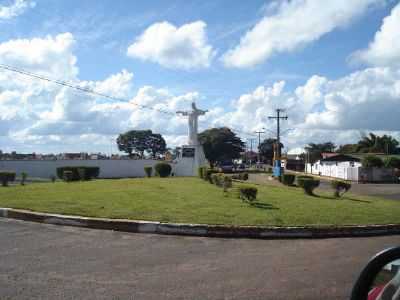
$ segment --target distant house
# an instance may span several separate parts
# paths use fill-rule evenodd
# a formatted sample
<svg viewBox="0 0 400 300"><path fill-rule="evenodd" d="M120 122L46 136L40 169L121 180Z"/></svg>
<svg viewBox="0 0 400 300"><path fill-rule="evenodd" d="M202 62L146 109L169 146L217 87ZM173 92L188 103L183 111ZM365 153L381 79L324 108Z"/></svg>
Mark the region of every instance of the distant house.
<svg viewBox="0 0 400 300"><path fill-rule="evenodd" d="M362 158L366 155L372 155L370 154L339 154L331 155L331 154L323 156L324 158L314 163L307 163L305 171L308 173L316 175L331 177L354 181L361 182L365 181L368 182L373 182L392 181L394 178L394 170L389 168L366 168L362 167ZM377 154L384 160L388 155Z"/></svg>
<svg viewBox="0 0 400 300"><path fill-rule="evenodd" d="M80 152L82 153L63 153L61 154L59 159L68 160L81 160L89 158L87 153Z"/></svg>

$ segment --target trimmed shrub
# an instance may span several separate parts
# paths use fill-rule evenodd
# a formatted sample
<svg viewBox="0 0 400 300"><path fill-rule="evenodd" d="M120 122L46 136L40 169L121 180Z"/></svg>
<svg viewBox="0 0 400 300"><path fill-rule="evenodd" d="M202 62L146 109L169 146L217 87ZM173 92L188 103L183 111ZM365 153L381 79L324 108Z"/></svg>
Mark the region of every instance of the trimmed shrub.
<svg viewBox="0 0 400 300"><path fill-rule="evenodd" d="M231 176L232 179L245 181L248 180L249 176L250 175L246 172L242 172L244 173L235 174Z"/></svg>
<svg viewBox="0 0 400 300"><path fill-rule="evenodd" d="M211 176L211 181L209 181L217 186L222 187L224 183L223 178L224 175L221 173L212 173Z"/></svg>
<svg viewBox="0 0 400 300"><path fill-rule="evenodd" d="M281 177L281 182L285 185L293 185L296 178L296 176L292 174L283 174Z"/></svg>
<svg viewBox="0 0 400 300"><path fill-rule="evenodd" d="M387 157L384 161L384 166L387 168L391 168L400 169L400 158L394 157Z"/></svg>
<svg viewBox="0 0 400 300"><path fill-rule="evenodd" d="M78 168L77 171L78 171L78 175L80 180L86 180L86 169L84 168Z"/></svg>
<svg viewBox="0 0 400 300"><path fill-rule="evenodd" d="M225 192L227 189L232 187L232 176L229 176L222 173L212 173L210 177L212 179L209 181L217 186L223 188Z"/></svg>
<svg viewBox="0 0 400 300"><path fill-rule="evenodd" d="M300 175L296 176L296 181L298 186L300 186L299 181L301 181L303 179L314 179L314 178L313 176L305 175Z"/></svg>
<svg viewBox="0 0 400 300"><path fill-rule="evenodd" d="M150 166L145 166L144 169L145 172L147 177L150 178L152 175L153 168Z"/></svg>
<svg viewBox="0 0 400 300"><path fill-rule="evenodd" d="M65 170L63 174L63 180L67 182L71 182L75 180L76 177L74 177L74 172L69 170Z"/></svg>
<svg viewBox="0 0 400 300"><path fill-rule="evenodd" d="M14 181L15 181L16 173L11 171L0 171L0 181L3 187L8 186L8 183Z"/></svg>
<svg viewBox="0 0 400 300"><path fill-rule="evenodd" d="M314 195L313 193L314 189L318 187L320 183L320 180L314 179L313 177L309 176L298 176L297 179L297 183L302 189L303 187L304 192L309 195Z"/></svg>
<svg viewBox="0 0 400 300"><path fill-rule="evenodd" d="M72 181L84 180L88 180L99 177L100 169L99 167L79 166L65 166L57 168L57 174L58 178L63 179L64 179L64 172L67 171L71 171L73 175L72 176Z"/></svg>
<svg viewBox="0 0 400 300"><path fill-rule="evenodd" d="M362 166L366 168L370 168L374 167L379 168L383 167L384 164L381 158L378 157L373 155L366 155L362 160Z"/></svg>
<svg viewBox="0 0 400 300"><path fill-rule="evenodd" d="M218 171L210 168L204 168L203 171L203 179L211 183L214 183L212 179L212 175L215 174L219 174Z"/></svg>
<svg viewBox="0 0 400 300"><path fill-rule="evenodd" d="M172 169L172 168L168 163L160 162L161 163L157 163L154 167L156 176L162 177L166 177L170 176Z"/></svg>
<svg viewBox="0 0 400 300"><path fill-rule="evenodd" d="M256 187L243 185L241 186L239 186L239 198L243 200L246 200L251 202L255 200L256 200L258 191Z"/></svg>
<svg viewBox="0 0 400 300"><path fill-rule="evenodd" d="M21 185L25 185L25 182L27 178L28 174L26 172L22 172L21 175L21 183L20 181Z"/></svg>
<svg viewBox="0 0 400 300"><path fill-rule="evenodd" d="M227 175L223 176L223 186L222 186L225 192L230 188L232 187L232 178L229 176L225 176Z"/></svg>
<svg viewBox="0 0 400 300"><path fill-rule="evenodd" d="M199 167L198 170L198 174L199 178L203 179L207 179L205 178L206 176L207 170L213 170L205 166L201 166L203 167Z"/></svg>
<svg viewBox="0 0 400 300"><path fill-rule="evenodd" d="M211 174L211 179L210 183L213 184L217 185L218 177L219 176L215 173L213 174Z"/></svg>
<svg viewBox="0 0 400 300"><path fill-rule="evenodd" d="M334 190L334 196L338 198L342 196L345 193L350 190L351 186L351 183L344 181L337 180L333 180L332 182L331 180L331 185Z"/></svg>

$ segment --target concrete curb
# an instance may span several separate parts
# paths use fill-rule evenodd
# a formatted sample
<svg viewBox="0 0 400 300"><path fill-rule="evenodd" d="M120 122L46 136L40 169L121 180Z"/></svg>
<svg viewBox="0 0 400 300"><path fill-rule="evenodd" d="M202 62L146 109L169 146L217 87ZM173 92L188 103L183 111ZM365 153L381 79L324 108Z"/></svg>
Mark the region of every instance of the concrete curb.
<svg viewBox="0 0 400 300"><path fill-rule="evenodd" d="M127 232L160 234L193 236L212 237L243 238L275 239L284 238L323 238L346 237L358 237L400 234L400 224L370 225L323 226L285 227L232 226L222 225L186 224L143 221L120 219L112 219L75 216L34 212L25 210L6 208L0 208L0 217L50 224L72 226L96 229L103 229Z"/></svg>

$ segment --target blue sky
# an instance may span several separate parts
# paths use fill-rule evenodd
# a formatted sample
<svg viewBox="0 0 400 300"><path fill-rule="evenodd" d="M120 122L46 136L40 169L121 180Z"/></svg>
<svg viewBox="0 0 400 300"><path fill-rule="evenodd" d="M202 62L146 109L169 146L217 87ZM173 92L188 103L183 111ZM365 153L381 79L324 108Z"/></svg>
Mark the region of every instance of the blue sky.
<svg viewBox="0 0 400 300"><path fill-rule="evenodd" d="M365 131L386 132L398 136L400 129L390 117L399 106L399 55L382 49L398 49L399 40L391 28L400 23L396 10L399 1L372 0L338 1L322 5L322 1L309 0L279 1L100 1L0 0L0 63L22 68L54 78L72 81L135 101L161 106L172 110L187 107L192 100L211 111L201 124L201 128L225 125L250 132L263 127L273 130L274 126L265 117L277 107L287 107L290 121L286 126L294 130L285 138L289 149L301 148L306 142L319 142L329 138L336 143L354 142ZM58 88L46 88L39 83L0 87L0 149L27 152L77 151L81 149L94 152L107 151L109 143L120 131L148 127L165 135L170 145L185 143L185 120L173 119L158 123L158 115L149 114L146 121L141 119L146 112L137 112L102 99L84 97ZM10 95L14 92L24 96L25 105L19 105ZM376 96L384 83L393 93ZM371 117L380 100L386 109ZM368 122L354 122L345 116L350 110L351 118L368 120ZM387 112L391 113L386 125L379 121ZM76 107L83 103L82 112L74 112ZM76 118L86 109L90 114ZM389 25L384 28L384 18L389 18ZM113 81L106 81L114 75L118 77ZM376 37L380 30L384 38ZM358 115L356 111L361 111L366 115ZM61 129L68 122L68 128Z"/></svg>

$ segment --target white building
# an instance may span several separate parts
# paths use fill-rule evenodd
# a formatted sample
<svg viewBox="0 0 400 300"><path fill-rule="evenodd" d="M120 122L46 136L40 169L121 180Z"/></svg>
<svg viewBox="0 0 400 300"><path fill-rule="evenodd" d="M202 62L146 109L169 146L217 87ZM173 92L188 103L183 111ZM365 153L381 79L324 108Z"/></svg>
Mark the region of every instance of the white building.
<svg viewBox="0 0 400 300"><path fill-rule="evenodd" d="M310 163L306 164L306 172L315 175L344 179L345 180L361 182L373 182L392 181L394 177L394 170L390 168L363 168L361 162L361 157L351 155L339 154L333 156L327 157L312 164Z"/></svg>

